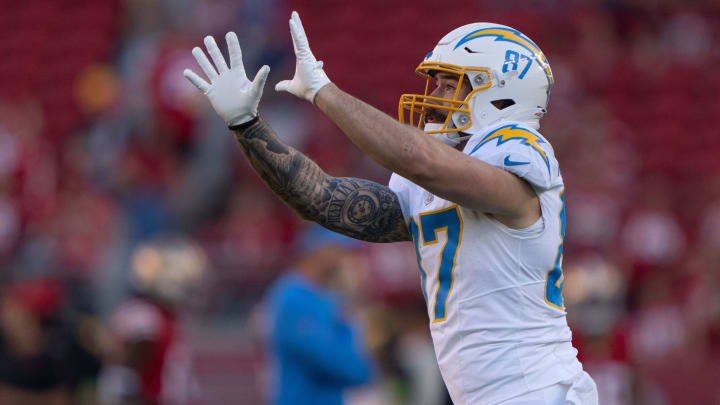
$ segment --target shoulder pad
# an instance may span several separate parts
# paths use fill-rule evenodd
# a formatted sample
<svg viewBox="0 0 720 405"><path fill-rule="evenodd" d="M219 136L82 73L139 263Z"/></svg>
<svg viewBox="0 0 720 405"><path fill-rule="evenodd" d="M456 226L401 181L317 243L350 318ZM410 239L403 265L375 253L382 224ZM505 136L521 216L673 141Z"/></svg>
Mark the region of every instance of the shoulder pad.
<svg viewBox="0 0 720 405"><path fill-rule="evenodd" d="M551 145L543 136L533 129L518 123L511 123L495 127L484 133L479 134L471 139L465 149L465 153L493 165L514 173L528 181L536 187L545 188L550 188L556 179L557 165Z"/></svg>

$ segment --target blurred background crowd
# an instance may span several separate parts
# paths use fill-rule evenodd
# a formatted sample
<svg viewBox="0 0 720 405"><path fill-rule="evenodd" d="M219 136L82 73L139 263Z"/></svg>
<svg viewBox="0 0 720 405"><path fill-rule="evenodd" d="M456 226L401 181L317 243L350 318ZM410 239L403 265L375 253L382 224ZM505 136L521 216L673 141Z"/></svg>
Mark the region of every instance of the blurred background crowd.
<svg viewBox="0 0 720 405"><path fill-rule="evenodd" d="M714 0L484 0L451 2L370 0L350 3L332 0L0 0L0 404L145 404L128 393L141 391L161 404L255 404L268 398L268 364L262 342L267 323L261 306L267 288L294 260L296 240L307 225L270 193L245 162L233 138L197 90L182 77L183 68L197 68L190 51L207 33L221 39L230 30L237 32L250 76L264 63L273 68L259 111L284 140L310 155L331 175L364 177L386 184L389 174L360 153L313 106L272 90L273 83L291 76L295 62L286 21L292 8L300 11L313 50L335 84L394 116L400 93L421 92L424 83L413 70L444 33L469 22L492 21L518 28L540 45L552 65L556 81L541 131L553 144L566 182L567 222L564 293L575 345L585 366L598 383L602 404L720 404L720 123L720 3ZM341 272L348 316L362 326L379 373L374 382L350 395L349 402L368 404L447 404L434 362L412 246L405 244L363 245Z"/></svg>

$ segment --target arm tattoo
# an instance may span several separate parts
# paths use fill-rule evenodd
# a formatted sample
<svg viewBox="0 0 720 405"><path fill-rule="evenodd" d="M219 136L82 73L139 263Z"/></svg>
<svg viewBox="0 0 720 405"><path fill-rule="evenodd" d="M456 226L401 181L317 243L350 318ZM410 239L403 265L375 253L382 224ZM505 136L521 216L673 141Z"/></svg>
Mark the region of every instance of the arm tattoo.
<svg viewBox="0 0 720 405"><path fill-rule="evenodd" d="M409 232L404 222L398 198L389 188L371 181L357 178L339 178L330 176L323 172L317 164L295 149L283 143L266 123L259 119L255 123L246 128L234 132L243 152L254 169L271 189L278 196L305 219L313 221L331 230L359 239L372 242L389 242L410 240Z"/></svg>

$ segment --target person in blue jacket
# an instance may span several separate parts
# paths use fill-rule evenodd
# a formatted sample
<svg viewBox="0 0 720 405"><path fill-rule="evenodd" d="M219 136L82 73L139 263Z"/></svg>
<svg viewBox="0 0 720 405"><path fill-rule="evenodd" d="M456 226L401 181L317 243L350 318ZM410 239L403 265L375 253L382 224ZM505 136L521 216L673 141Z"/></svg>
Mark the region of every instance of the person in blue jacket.
<svg viewBox="0 0 720 405"><path fill-rule="evenodd" d="M313 226L303 233L299 240L298 247L299 256L294 266L271 286L267 299L267 308L270 326L269 342L274 372L273 403L278 405L297 404L333 405L343 403L343 390L348 387L365 384L371 381L373 372L372 360L365 347L362 336L344 316L341 299L329 286L344 258L357 248L359 242L318 226Z"/></svg>

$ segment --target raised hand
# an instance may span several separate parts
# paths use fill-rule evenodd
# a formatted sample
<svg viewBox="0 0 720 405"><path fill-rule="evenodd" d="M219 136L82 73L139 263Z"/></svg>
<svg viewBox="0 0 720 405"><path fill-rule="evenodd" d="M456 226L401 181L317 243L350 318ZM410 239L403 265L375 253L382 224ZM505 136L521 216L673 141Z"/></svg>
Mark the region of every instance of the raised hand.
<svg viewBox="0 0 720 405"><path fill-rule="evenodd" d="M205 37L204 42L207 50L214 63L214 67L210 62L204 52L198 47L193 48L192 53L203 71L211 83L208 83L190 69L185 69L183 75L193 84L207 96L213 108L225 121L230 126L246 123L257 116L258 105L263 93L263 88L270 70L269 66L265 65L259 70L252 82L247 78L242 60L242 54L238 39L234 32L228 32L225 37L228 46L230 61L229 69L225 60L212 36Z"/></svg>
<svg viewBox="0 0 720 405"><path fill-rule="evenodd" d="M286 91L291 93L298 97L303 98L313 103L317 93L321 88L330 83L330 80L323 70L323 61L317 61L310 48L307 37L297 12L293 11L289 23L296 56L296 68L294 76L292 80L285 80L277 83L275 87L276 91Z"/></svg>

